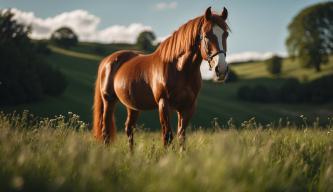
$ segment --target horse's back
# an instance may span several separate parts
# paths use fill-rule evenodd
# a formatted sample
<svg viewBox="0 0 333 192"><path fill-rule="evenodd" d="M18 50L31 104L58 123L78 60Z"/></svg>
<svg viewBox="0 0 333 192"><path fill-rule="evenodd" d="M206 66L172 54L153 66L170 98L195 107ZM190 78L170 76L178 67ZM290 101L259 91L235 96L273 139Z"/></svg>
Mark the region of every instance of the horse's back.
<svg viewBox="0 0 333 192"><path fill-rule="evenodd" d="M102 60L99 66L98 74L100 77L100 84L102 95L107 99L109 99L116 96L114 91L114 87L113 83L115 75L119 69L123 64L124 63L141 54L140 52L128 50L122 50L113 53L106 57Z"/></svg>
<svg viewBox="0 0 333 192"><path fill-rule="evenodd" d="M125 62L141 54L141 52L129 50L122 50L113 53L103 59L100 64L100 67L107 67L104 65L111 65L112 68L116 67L117 70L124 62Z"/></svg>

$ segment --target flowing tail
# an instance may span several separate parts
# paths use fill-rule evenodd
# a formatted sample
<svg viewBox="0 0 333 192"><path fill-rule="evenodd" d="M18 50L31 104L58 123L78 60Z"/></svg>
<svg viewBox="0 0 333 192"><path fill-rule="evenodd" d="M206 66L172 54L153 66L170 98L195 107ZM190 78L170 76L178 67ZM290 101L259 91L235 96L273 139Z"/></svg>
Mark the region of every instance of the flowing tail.
<svg viewBox="0 0 333 192"><path fill-rule="evenodd" d="M95 84L94 105L93 103L93 131L94 137L98 139L98 140L102 140L102 127L103 109L103 102L101 94L100 85L100 75L97 75L97 78Z"/></svg>

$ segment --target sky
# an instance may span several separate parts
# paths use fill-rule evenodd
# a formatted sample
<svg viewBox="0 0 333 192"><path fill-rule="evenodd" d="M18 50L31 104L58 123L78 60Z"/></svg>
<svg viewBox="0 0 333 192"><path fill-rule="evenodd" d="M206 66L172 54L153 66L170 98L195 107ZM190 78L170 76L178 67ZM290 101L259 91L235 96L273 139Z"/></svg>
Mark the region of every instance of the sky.
<svg viewBox="0 0 333 192"><path fill-rule="evenodd" d="M168 36L180 26L192 18L204 14L207 7L211 6L217 13L221 12L224 6L229 10L229 15L228 22L232 31L229 35L228 44L228 60L242 60L242 58L265 58L270 56L274 53L286 56L285 40L288 34L287 27L295 15L301 10L307 6L320 2L319 0L221 0L156 0L59 0L0 0L0 8L15 8L14 11L17 15L17 19L24 23L33 25L32 38L46 38L50 36L51 32L63 25L71 26L83 41L94 41L107 43L112 42L128 42L133 43L140 32L144 30L152 30L160 41Z"/></svg>

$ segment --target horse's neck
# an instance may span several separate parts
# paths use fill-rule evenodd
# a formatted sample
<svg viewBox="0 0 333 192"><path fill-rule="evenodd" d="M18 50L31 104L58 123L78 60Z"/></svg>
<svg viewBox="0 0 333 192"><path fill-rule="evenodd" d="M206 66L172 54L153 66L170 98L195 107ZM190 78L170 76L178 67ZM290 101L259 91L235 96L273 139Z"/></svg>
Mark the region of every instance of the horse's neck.
<svg viewBox="0 0 333 192"><path fill-rule="evenodd" d="M158 63L169 67L163 67L159 69L173 69L179 72L181 72L176 74L182 75L186 75L190 79L192 75L193 76L197 75L200 70L200 66L203 60L200 51L200 49L198 48L193 47L191 50L182 54L178 54L180 55L172 61L166 62L161 59L160 55L157 51L150 55L160 61Z"/></svg>
<svg viewBox="0 0 333 192"><path fill-rule="evenodd" d="M201 61L202 63L202 58L200 53L199 50L197 50L195 51L186 53L182 55L178 58L176 66L178 71L190 72L190 73L194 71L199 69L200 67Z"/></svg>
<svg viewBox="0 0 333 192"><path fill-rule="evenodd" d="M202 59L199 47L199 30L202 25L202 16L194 19L183 25L160 45L155 52L155 56L156 54L164 65L175 65L178 71L182 71L192 69L199 69Z"/></svg>

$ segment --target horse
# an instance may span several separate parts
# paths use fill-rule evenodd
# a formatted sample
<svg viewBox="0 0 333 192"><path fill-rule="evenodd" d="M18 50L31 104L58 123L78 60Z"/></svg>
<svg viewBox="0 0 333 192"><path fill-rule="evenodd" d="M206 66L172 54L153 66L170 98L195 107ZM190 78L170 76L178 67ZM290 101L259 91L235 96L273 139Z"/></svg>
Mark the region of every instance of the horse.
<svg viewBox="0 0 333 192"><path fill-rule="evenodd" d="M190 20L184 24L169 37L161 43L153 53L147 54L138 51L124 50L118 51L108 56L101 61L99 65L98 72L95 84L95 90L93 110L93 131L94 137L107 144L115 140L116 130L114 119L115 104L119 101L127 108L127 118L125 124L125 129L128 139L128 143L131 150L133 149L133 129L140 112L141 111L158 109L160 122L162 130L162 138L164 146L170 145L174 137L170 124L170 113L176 110L178 117L178 125L177 134L180 146L184 148L185 142L185 129L195 110L196 100L201 87L202 81L200 70L200 66L203 60L207 60L211 70L214 69L217 78L222 81L227 78L229 70L226 60L227 40L229 28L226 22L228 15L228 10L224 7L221 14L213 13L209 6L203 15Z"/></svg>

